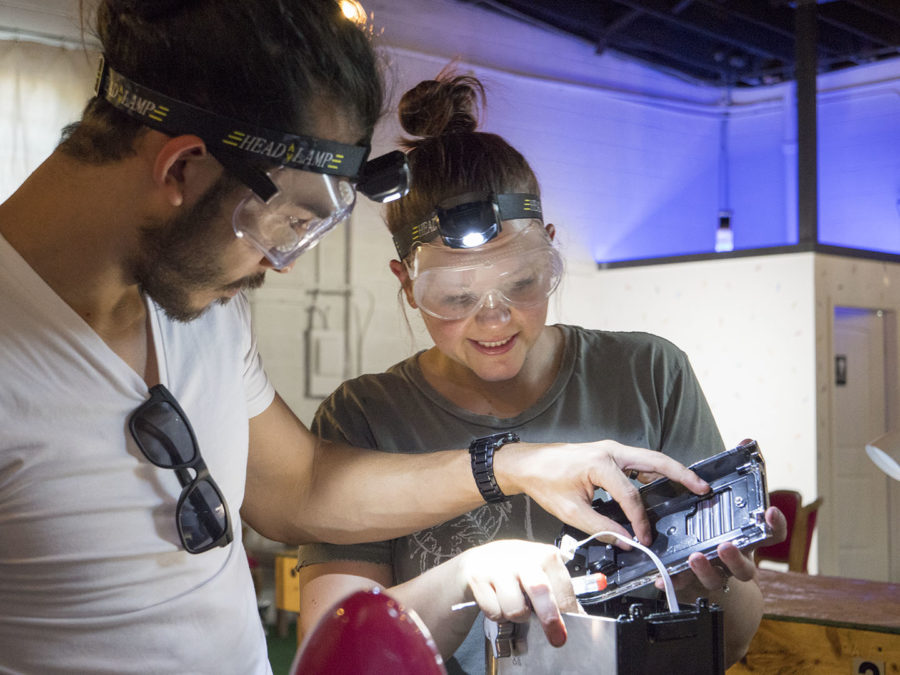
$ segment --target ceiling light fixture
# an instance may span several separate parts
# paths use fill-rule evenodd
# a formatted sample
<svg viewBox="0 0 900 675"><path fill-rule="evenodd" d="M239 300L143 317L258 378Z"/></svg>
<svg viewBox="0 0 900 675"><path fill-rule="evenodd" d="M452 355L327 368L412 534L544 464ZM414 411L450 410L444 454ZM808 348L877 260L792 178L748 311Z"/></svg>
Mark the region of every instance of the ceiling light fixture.
<svg viewBox="0 0 900 675"><path fill-rule="evenodd" d="M357 0L340 0L339 5L344 16L349 20L361 26L366 25L366 13L361 3Z"/></svg>

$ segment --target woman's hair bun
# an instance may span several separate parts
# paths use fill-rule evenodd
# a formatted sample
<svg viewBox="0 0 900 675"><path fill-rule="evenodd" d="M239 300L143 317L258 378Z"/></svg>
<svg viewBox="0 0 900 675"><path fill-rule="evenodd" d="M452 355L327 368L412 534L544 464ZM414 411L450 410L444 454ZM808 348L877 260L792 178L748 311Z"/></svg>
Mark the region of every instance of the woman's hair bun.
<svg viewBox="0 0 900 675"><path fill-rule="evenodd" d="M401 125L407 133L420 137L432 137L453 133L474 131L477 127L480 109L483 105L485 96L483 85L476 77L468 75L456 75L445 69L435 79L421 82L402 96L399 106L399 117Z"/></svg>

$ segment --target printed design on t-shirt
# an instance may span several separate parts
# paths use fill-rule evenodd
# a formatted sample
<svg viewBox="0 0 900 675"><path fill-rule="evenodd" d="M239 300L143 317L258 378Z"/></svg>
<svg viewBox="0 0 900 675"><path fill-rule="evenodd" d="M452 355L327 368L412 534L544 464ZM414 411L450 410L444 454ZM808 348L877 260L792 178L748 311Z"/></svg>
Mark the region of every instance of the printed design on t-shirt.
<svg viewBox="0 0 900 675"><path fill-rule="evenodd" d="M508 529L512 510L512 502L506 502L497 504L486 504L466 514L435 527L425 529L415 533L408 538L409 554L410 561L418 570L418 575L448 560L468 549L502 537L501 530Z"/></svg>

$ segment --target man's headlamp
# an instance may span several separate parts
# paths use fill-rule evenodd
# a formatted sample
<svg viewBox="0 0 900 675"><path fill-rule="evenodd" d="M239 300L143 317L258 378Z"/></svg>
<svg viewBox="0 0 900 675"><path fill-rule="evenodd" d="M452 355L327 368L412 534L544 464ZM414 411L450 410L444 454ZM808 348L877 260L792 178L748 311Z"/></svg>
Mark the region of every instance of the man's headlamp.
<svg viewBox="0 0 900 675"><path fill-rule="evenodd" d="M268 202L279 190L262 166L280 165L289 168L349 178L359 192L376 201L384 202L404 196L409 190L410 174L406 156L398 150L368 161L369 145L350 145L329 140L280 132L252 125L223 116L170 97L133 82L110 68L101 55L95 86L95 95L101 96L113 106L150 127L167 134L195 134L204 140L210 153L264 202Z"/></svg>
<svg viewBox="0 0 900 675"><path fill-rule="evenodd" d="M405 259L416 244L429 242L439 235L446 246L457 249L477 247L495 238L501 230L501 221L526 218L542 220L542 215L540 199L537 195L525 193L508 193L474 192L459 195L441 202L430 217L423 222L409 226L394 234L393 238L400 260Z"/></svg>
<svg viewBox="0 0 900 675"><path fill-rule="evenodd" d="M408 193L411 182L410 168L406 155L398 149L370 160L363 164L356 182L356 189L375 202L385 203L396 200Z"/></svg>

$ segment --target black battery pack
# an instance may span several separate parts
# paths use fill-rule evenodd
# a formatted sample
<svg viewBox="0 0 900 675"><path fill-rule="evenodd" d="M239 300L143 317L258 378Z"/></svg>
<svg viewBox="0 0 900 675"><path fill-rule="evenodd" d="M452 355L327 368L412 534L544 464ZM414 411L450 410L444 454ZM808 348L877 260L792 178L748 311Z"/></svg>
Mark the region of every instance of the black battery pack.
<svg viewBox="0 0 900 675"><path fill-rule="evenodd" d="M567 631L567 643L559 648L550 646L535 616L523 624L484 622L488 647L486 658L487 672L499 675L550 673L564 673L568 675L626 675L663 672L667 675L721 675L725 672L723 610L704 599L698 599L695 605L680 605L678 612L670 612L664 601L630 596L618 596L609 601L597 603L586 610L588 614L564 614Z"/></svg>
<svg viewBox="0 0 900 675"><path fill-rule="evenodd" d="M640 492L653 532L653 540L649 549L658 556L669 574L673 575L688 569L688 556L698 551L714 562L718 559L716 548L722 542L732 542L740 549L765 542L772 534L765 521L765 514L768 504L764 461L755 440L696 463L689 467L710 484L711 490L703 495L695 495L682 485L667 479L659 479L641 487ZM567 567L573 577L600 572L606 576L607 586L603 590L577 595L584 607L616 596L630 593L653 582L659 575L657 567L645 552L637 548L627 551L594 539L588 539L586 534L569 526L564 526L556 544L571 555ZM621 508L615 501L598 499L593 504L596 511L619 523L633 535L633 529Z"/></svg>

